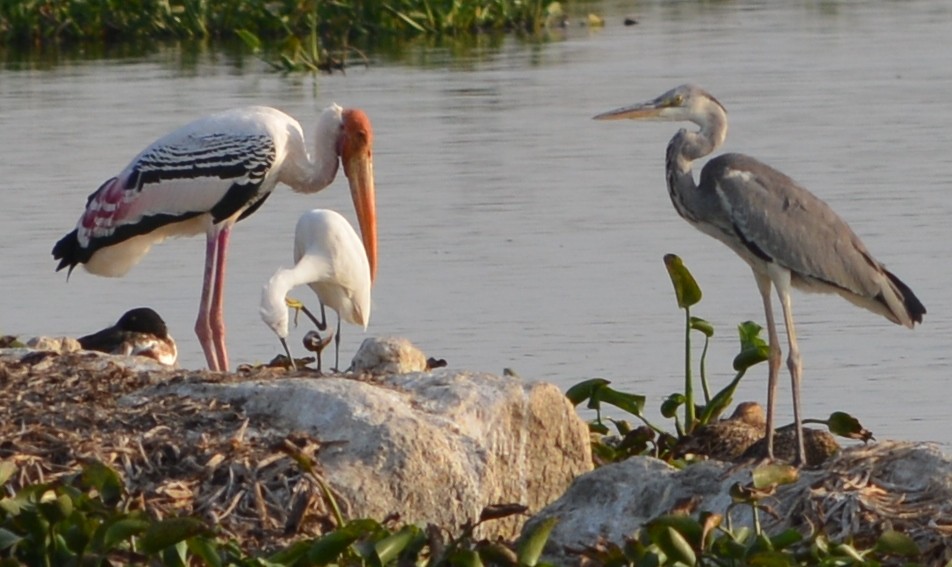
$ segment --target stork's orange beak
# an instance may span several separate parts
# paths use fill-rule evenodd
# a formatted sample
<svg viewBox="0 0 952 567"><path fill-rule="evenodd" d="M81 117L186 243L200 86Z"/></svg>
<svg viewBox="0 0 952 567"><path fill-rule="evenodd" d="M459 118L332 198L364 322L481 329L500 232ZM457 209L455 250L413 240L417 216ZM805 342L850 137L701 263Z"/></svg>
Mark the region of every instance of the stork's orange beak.
<svg viewBox="0 0 952 567"><path fill-rule="evenodd" d="M358 109L347 109L342 112L343 130L341 145L341 159L345 175L348 179L360 229L370 268L371 280L375 279L377 267L377 242L375 190L372 155L373 135L370 120L364 112Z"/></svg>

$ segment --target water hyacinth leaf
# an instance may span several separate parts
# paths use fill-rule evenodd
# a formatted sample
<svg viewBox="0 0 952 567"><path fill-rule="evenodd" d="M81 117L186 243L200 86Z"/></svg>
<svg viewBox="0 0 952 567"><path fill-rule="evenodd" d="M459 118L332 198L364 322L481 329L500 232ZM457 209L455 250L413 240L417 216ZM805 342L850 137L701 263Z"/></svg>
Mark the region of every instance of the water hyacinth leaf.
<svg viewBox="0 0 952 567"><path fill-rule="evenodd" d="M690 320L690 327L692 330L696 330L702 333L709 338L714 335L714 328L712 324L705 320L691 315Z"/></svg>
<svg viewBox="0 0 952 567"><path fill-rule="evenodd" d="M743 372L755 365L768 359L769 357L769 345L758 335L763 328L752 321L746 321L738 326L739 335L741 346L741 351L735 358L733 362L733 369L738 372Z"/></svg>
<svg viewBox="0 0 952 567"><path fill-rule="evenodd" d="M343 530L338 530L322 536L309 547L307 554L308 561L314 564L322 565L334 562L340 555L344 551L357 539L356 535L344 532Z"/></svg>
<svg viewBox="0 0 952 567"><path fill-rule="evenodd" d="M794 560L791 556L779 551L767 549L762 549L758 548L749 550L746 556L746 564L761 567L792 567L798 564Z"/></svg>
<svg viewBox="0 0 952 567"><path fill-rule="evenodd" d="M880 553L910 557L918 556L921 552L916 543L911 537L903 533L893 530L885 530L876 543L875 548Z"/></svg>
<svg viewBox="0 0 952 567"><path fill-rule="evenodd" d="M479 555L475 550L467 549L456 549L450 556L448 564L457 567L483 567L483 563Z"/></svg>
<svg viewBox="0 0 952 567"><path fill-rule="evenodd" d="M844 412L837 411L831 414L827 421L828 427L831 433L847 438L859 440L866 442L874 438L872 434L869 430L864 428L856 418Z"/></svg>
<svg viewBox="0 0 952 567"><path fill-rule="evenodd" d="M168 518L151 524L140 539L140 548L145 553L157 553L169 547L185 541L186 539L200 535L211 535L211 532L203 522L195 518L189 517L178 517L174 518Z"/></svg>
<svg viewBox="0 0 952 567"><path fill-rule="evenodd" d="M588 423L589 430L591 433L595 433L601 435L606 435L610 433L608 426L601 422L593 421Z"/></svg>
<svg viewBox="0 0 952 567"><path fill-rule="evenodd" d="M546 543L551 533L558 521L558 517L551 517L544 520L537 525L530 534L519 543L517 554L519 565L524 565L529 567L533 567L537 564Z"/></svg>
<svg viewBox="0 0 952 567"><path fill-rule="evenodd" d="M374 545L374 553L380 565L387 565L394 561L421 532L416 526L408 525L395 533L378 541Z"/></svg>
<svg viewBox="0 0 952 567"><path fill-rule="evenodd" d="M790 528L770 538L775 549L781 550L801 542L803 540L803 536L796 529Z"/></svg>
<svg viewBox="0 0 952 567"><path fill-rule="evenodd" d="M110 550L116 548L118 544L142 533L149 527L149 522L140 518L132 517L123 517L105 526L105 529L100 528L102 531L102 545L105 550Z"/></svg>
<svg viewBox="0 0 952 567"><path fill-rule="evenodd" d="M752 471L753 484L754 488L763 489L774 486L789 484L796 482L799 476L799 469L790 465L775 463L766 463L758 466Z"/></svg>
<svg viewBox="0 0 952 567"><path fill-rule="evenodd" d="M12 532L4 528L0 528L0 550L3 550L13 546L20 542L23 538Z"/></svg>
<svg viewBox="0 0 952 567"><path fill-rule="evenodd" d="M685 540L689 547L694 548L699 548L702 542L703 528L700 522L696 519L690 516L675 514L667 514L658 517L650 521L647 525L649 534L656 543L657 539L665 537L663 533L665 529L673 529Z"/></svg>
<svg viewBox="0 0 952 567"><path fill-rule="evenodd" d="M678 256L673 254L666 254L664 257L664 263L674 288L679 308L685 309L698 303L702 299L702 294L697 282Z"/></svg>
<svg viewBox="0 0 952 567"><path fill-rule="evenodd" d="M602 378L594 378L575 384L567 390L565 395L573 405L577 406L582 402L591 398L599 388L603 387L611 383L610 381Z"/></svg>
<svg viewBox="0 0 952 567"><path fill-rule="evenodd" d="M81 477L84 485L94 488L99 492L104 502L108 504L113 504L117 503L124 493L124 486L123 481L118 472L103 463L97 461L93 461L84 466Z"/></svg>
<svg viewBox="0 0 952 567"><path fill-rule="evenodd" d="M684 395L680 393L673 393L661 404L661 412L662 416L669 419L675 417L678 408L686 402L686 399Z"/></svg>
<svg viewBox="0 0 952 567"><path fill-rule="evenodd" d="M631 414L637 416L641 416L646 402L646 397L642 395L632 394L618 391L607 386L604 386L597 391L596 396L600 401L610 404Z"/></svg>
<svg viewBox="0 0 952 567"><path fill-rule="evenodd" d="M615 425L615 429L620 436L624 436L628 435L632 431L630 423L626 420L619 420L611 418L608 418L608 420Z"/></svg>
<svg viewBox="0 0 952 567"><path fill-rule="evenodd" d="M48 491L43 496L37 506L38 510L43 514L44 518L52 524L62 521L72 513L73 509L73 503L71 498L64 494L57 495L54 491Z"/></svg>
<svg viewBox="0 0 952 567"><path fill-rule="evenodd" d="M306 556L312 544L311 540L298 540L281 550L271 555L267 559L267 564L288 565L296 565L301 558ZM307 564L302 561L301 564Z"/></svg>
<svg viewBox="0 0 952 567"><path fill-rule="evenodd" d="M697 559L696 554L684 536L671 526L664 526L653 540L666 555L675 562L691 566L697 564Z"/></svg>
<svg viewBox="0 0 952 567"><path fill-rule="evenodd" d="M188 551L198 558L202 559L207 566L212 567L222 567L223 563L214 540L204 537L194 537L186 540L186 544Z"/></svg>
<svg viewBox="0 0 952 567"><path fill-rule="evenodd" d="M515 552L500 541L495 541L478 546L478 553L482 561L488 565L499 566L515 566L520 565L518 558Z"/></svg>
<svg viewBox="0 0 952 567"><path fill-rule="evenodd" d="M11 461L4 460L6 461L0 461L0 485L6 484L9 479L14 475L17 469L16 465Z"/></svg>

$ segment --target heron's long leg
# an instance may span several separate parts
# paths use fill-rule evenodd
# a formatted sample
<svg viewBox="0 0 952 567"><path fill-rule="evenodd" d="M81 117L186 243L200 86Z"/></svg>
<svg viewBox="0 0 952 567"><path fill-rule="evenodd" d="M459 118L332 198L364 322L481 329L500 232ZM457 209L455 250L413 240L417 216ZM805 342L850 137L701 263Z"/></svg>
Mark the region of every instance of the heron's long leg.
<svg viewBox="0 0 952 567"><path fill-rule="evenodd" d="M767 450L768 458L774 459L773 449L775 406L779 369L781 361L781 351L772 309L771 298L771 278L755 271L754 274L763 302L768 333L769 352L768 365L768 386L766 428Z"/></svg>
<svg viewBox="0 0 952 567"><path fill-rule="evenodd" d="M771 274L781 303L788 340L788 354L787 365L790 372L793 396L793 408L796 432L797 452L794 464L801 465L806 463L802 424L800 390L802 370L802 362L798 346L792 311L790 273L787 269L780 275Z"/></svg>
<svg viewBox="0 0 952 567"><path fill-rule="evenodd" d="M226 269L226 261L231 229L229 225L220 230L217 237L217 252L214 285L212 291L210 327L219 365L219 370L228 371L229 363L225 338L225 327L223 313L223 292Z"/></svg>
<svg viewBox="0 0 952 567"><path fill-rule="evenodd" d="M207 235L206 244L206 252L203 284L198 315L195 326L195 331L206 358L209 369L215 371L220 369L217 352L213 344L213 335L210 318L212 293L216 276L215 269L217 262L218 250L217 231L210 230Z"/></svg>

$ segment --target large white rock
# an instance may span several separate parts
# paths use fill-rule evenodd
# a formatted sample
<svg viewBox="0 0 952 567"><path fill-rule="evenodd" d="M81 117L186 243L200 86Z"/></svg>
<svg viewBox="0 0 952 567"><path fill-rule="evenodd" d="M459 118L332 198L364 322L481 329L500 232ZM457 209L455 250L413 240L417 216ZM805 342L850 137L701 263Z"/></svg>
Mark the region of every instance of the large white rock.
<svg viewBox="0 0 952 567"><path fill-rule="evenodd" d="M592 468L587 428L563 394L556 386L542 382L526 383L516 378L446 370L386 376L368 382L342 377L292 378L234 383L169 383L130 397L130 403L139 403L141 396L176 395L219 399L241 407L252 420L251 427L308 432L327 444L317 457L325 478L350 506L348 516L380 519L397 512L405 522L431 522L448 528L478 519L482 508L493 503L519 503L528 506L532 514L561 495L574 478ZM482 524L481 537L515 537L525 518L512 518Z"/></svg>

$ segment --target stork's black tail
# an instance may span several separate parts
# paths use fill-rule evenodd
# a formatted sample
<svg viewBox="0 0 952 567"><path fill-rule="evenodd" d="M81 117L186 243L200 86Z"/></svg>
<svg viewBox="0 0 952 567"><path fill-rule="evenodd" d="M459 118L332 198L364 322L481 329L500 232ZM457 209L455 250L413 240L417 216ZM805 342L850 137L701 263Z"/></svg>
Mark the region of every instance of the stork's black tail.
<svg viewBox="0 0 952 567"><path fill-rule="evenodd" d="M56 272L68 267L68 278L74 268L79 264L88 261L90 257L90 253L80 245L77 235L77 230L74 230L59 240L53 247L52 254L55 260L60 260Z"/></svg>

